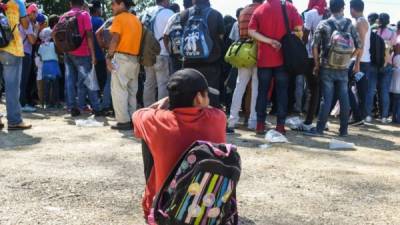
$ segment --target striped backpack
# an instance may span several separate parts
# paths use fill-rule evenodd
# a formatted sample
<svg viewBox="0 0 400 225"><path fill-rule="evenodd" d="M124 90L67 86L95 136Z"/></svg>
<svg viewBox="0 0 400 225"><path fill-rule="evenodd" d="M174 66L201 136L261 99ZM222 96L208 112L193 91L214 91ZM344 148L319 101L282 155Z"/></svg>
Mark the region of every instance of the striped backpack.
<svg viewBox="0 0 400 225"><path fill-rule="evenodd" d="M238 218L236 198L236 189L241 173L241 161L235 146L228 144L212 144L208 142L197 141L185 152L165 182L161 190L154 200L153 207L149 220L149 224L168 225L200 225L204 224L211 225L238 225Z"/></svg>

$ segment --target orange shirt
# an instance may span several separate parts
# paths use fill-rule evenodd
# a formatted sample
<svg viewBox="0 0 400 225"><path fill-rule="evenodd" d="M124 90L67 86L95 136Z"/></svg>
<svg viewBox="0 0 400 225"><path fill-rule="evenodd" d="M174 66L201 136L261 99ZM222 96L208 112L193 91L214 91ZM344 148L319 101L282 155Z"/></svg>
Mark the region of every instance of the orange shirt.
<svg viewBox="0 0 400 225"><path fill-rule="evenodd" d="M120 41L117 47L116 51L122 53L133 55L139 55L142 33L142 26L139 20L136 16L128 12L124 12L117 15L114 19L111 26L110 31L112 33L116 33L120 35Z"/></svg>
<svg viewBox="0 0 400 225"><path fill-rule="evenodd" d="M144 140L147 144L153 157L154 163L154 167L151 172L145 191L144 198L142 204L146 219L152 206L154 196L161 189L164 182L174 167L181 156L190 145L196 141L200 140L209 141L215 143L226 143L226 137L225 131L226 123L226 117L224 113L218 109L184 108L176 109L172 111L166 110L159 110L146 108L136 111L133 116L134 132L136 137Z"/></svg>

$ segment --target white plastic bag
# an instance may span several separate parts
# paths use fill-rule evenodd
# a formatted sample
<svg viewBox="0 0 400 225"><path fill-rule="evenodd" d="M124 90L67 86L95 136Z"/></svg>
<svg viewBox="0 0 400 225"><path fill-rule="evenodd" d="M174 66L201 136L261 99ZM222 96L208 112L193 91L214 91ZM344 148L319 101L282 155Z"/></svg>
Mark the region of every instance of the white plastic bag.
<svg viewBox="0 0 400 225"><path fill-rule="evenodd" d="M100 90L99 86L95 69L95 66L93 66L92 69L87 77L84 82L84 83L89 90L92 91L98 91Z"/></svg>
<svg viewBox="0 0 400 225"><path fill-rule="evenodd" d="M293 130L297 129L302 125L304 121L299 117L297 116L298 117L293 117L289 118L286 120L286 124L289 128Z"/></svg>
<svg viewBox="0 0 400 225"><path fill-rule="evenodd" d="M104 125L104 123L96 121L93 117L89 117L88 119L84 120L80 119L82 120L76 120L75 122L76 126L81 127L103 127Z"/></svg>
<svg viewBox="0 0 400 225"><path fill-rule="evenodd" d="M333 150L338 149L355 149L355 145L354 143L350 143L334 139L332 139L329 145L329 148Z"/></svg>
<svg viewBox="0 0 400 225"><path fill-rule="evenodd" d="M270 143L288 143L288 139L283 135L275 130L271 130L269 131L268 131L265 137L266 140Z"/></svg>

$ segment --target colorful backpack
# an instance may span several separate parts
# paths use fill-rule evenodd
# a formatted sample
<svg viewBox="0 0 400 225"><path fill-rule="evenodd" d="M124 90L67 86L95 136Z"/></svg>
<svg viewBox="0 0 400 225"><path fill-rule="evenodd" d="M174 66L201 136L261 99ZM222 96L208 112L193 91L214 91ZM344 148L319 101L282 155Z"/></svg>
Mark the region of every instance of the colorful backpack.
<svg viewBox="0 0 400 225"><path fill-rule="evenodd" d="M185 152L165 182L154 202L152 212L149 218L149 224L168 225L198 225L202 224L213 225L238 225L238 219L236 197L236 189L241 173L241 161L235 146L228 144L212 144L208 142L197 141Z"/></svg>
<svg viewBox="0 0 400 225"><path fill-rule="evenodd" d="M65 53L78 49L81 45L83 41L84 38L82 36L79 31L78 20L79 13L69 13L61 18L60 22L55 25L53 33L54 33L54 41L57 47L57 49L64 53Z"/></svg>
<svg viewBox="0 0 400 225"><path fill-rule="evenodd" d="M184 27L183 32L181 43L181 49L180 47L182 57L186 60L195 59L207 59L209 56L213 48L213 42L210 33L208 25L208 18L212 10L210 7L201 9L196 7L189 8L189 13L188 18Z"/></svg>
<svg viewBox="0 0 400 225"><path fill-rule="evenodd" d="M16 27L16 25L12 28L11 28L8 17L6 15L7 6L6 3L8 1L1 1L4 3L0 3L0 48L3 48L9 45L9 44L14 38L14 37L13 33Z"/></svg>
<svg viewBox="0 0 400 225"><path fill-rule="evenodd" d="M353 38L349 31L349 27L351 24L351 20L347 20L347 21L343 28L337 27L334 21L328 19L328 25L330 26L332 33L330 40L329 46L330 46L328 54L328 65L335 69L339 69L343 70L348 69L353 53L355 49L355 43Z"/></svg>

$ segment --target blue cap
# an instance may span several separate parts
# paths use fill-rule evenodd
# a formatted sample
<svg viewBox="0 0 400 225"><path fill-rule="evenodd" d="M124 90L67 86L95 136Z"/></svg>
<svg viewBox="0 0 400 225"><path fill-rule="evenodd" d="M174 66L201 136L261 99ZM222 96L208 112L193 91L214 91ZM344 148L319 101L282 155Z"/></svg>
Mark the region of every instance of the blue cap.
<svg viewBox="0 0 400 225"><path fill-rule="evenodd" d="M46 22L46 16L42 14L39 13L37 16L36 20L38 23L42 23Z"/></svg>

